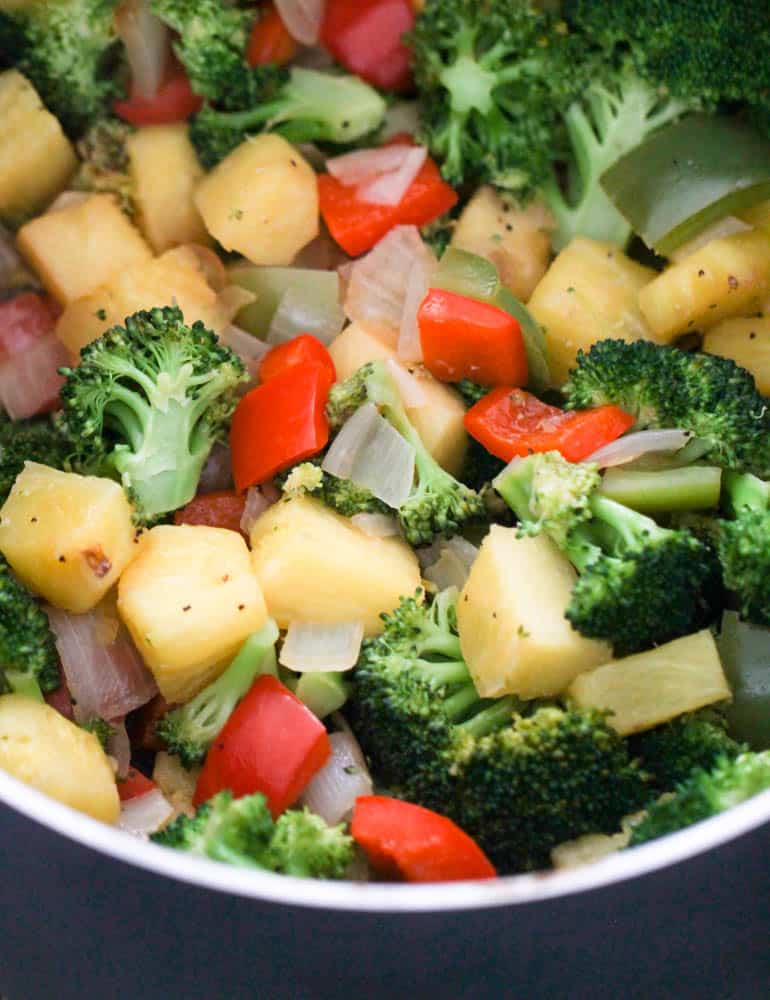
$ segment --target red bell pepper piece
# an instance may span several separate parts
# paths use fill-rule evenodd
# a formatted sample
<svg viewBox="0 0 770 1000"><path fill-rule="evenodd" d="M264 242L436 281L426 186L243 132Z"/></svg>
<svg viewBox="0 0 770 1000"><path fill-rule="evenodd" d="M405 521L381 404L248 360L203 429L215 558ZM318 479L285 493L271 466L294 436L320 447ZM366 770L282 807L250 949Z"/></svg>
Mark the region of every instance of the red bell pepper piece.
<svg viewBox="0 0 770 1000"><path fill-rule="evenodd" d="M232 714L209 750L196 786L193 802L195 808L221 790L230 789L236 798L257 792L264 794L274 818L294 803L314 775L327 761L331 752L329 740L323 724L299 699L273 676L261 675Z"/></svg>
<svg viewBox="0 0 770 1000"><path fill-rule="evenodd" d="M459 195L441 178L438 166L428 157L400 203L394 206L371 204L358 200L355 187L344 185L328 173L318 176L318 185L321 213L328 228L336 242L351 256L358 256L369 250L396 225L422 226L441 216L456 204Z"/></svg>
<svg viewBox="0 0 770 1000"><path fill-rule="evenodd" d="M327 367L315 362L307 362L289 368L251 391L241 400L234 414L230 436L234 480L238 491L265 482L280 471L315 455L325 447L329 436L328 422L324 412L330 383Z"/></svg>
<svg viewBox="0 0 770 1000"><path fill-rule="evenodd" d="M418 311L418 323L425 367L439 380L453 382L468 378L482 385L498 385L519 386L526 385L528 374L526 350L518 321L508 313L490 304L441 289L430 289Z"/></svg>
<svg viewBox="0 0 770 1000"><path fill-rule="evenodd" d="M132 90L128 99L114 102L113 109L116 115L131 124L138 126L158 124L169 124L184 121L201 108L203 100L193 92L184 69L177 60L172 60L165 79L155 96L151 98L143 98Z"/></svg>
<svg viewBox="0 0 770 1000"><path fill-rule="evenodd" d="M435 882L495 878L496 870L476 842L448 818L425 808L404 801L381 796L361 796L355 802L350 833L364 851L371 866L379 874L391 877L396 876L410 882Z"/></svg>
<svg viewBox="0 0 770 1000"><path fill-rule="evenodd" d="M330 389L337 377L334 363L326 347L316 338L308 334L302 334L284 343L274 346L263 356L259 369L259 378L262 383L266 382L292 367L306 363L316 363L322 366L328 375Z"/></svg>
<svg viewBox="0 0 770 1000"><path fill-rule="evenodd" d="M174 514L174 523L178 525L200 525L223 528L239 532L245 506L245 496L234 491L223 490L196 496L183 508Z"/></svg>
<svg viewBox="0 0 770 1000"><path fill-rule="evenodd" d="M557 450L567 461L576 462L586 459L595 451L624 434L634 424L634 418L616 406L608 405L581 411L565 411L542 402L531 394L521 389L502 386L493 390L467 411L465 418L465 429L492 454L507 462L518 456Z"/></svg>
<svg viewBox="0 0 770 1000"><path fill-rule="evenodd" d="M134 768L130 767L126 779L118 779L117 786L119 797L121 801L127 801L131 799L137 798L154 790L158 787L156 783Z"/></svg>
<svg viewBox="0 0 770 1000"><path fill-rule="evenodd" d="M298 52L298 45L287 29L273 3L263 5L258 19L252 27L246 53L248 63L253 67L266 64L284 65L292 61Z"/></svg>
<svg viewBox="0 0 770 1000"><path fill-rule="evenodd" d="M321 40L337 61L350 71L381 89L401 92L412 87L411 58L402 36L414 27L415 16L410 0L328 0L321 30Z"/></svg>

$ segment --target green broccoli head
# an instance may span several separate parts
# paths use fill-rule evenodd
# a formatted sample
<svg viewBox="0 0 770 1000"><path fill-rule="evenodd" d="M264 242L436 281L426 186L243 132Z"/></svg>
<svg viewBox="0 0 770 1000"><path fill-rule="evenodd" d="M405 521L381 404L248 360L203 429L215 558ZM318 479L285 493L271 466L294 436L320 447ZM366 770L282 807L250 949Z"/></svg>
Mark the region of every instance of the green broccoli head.
<svg viewBox="0 0 770 1000"><path fill-rule="evenodd" d="M72 442L49 417L40 417L24 420L14 421L6 420L0 423L0 503L4 502L10 492L16 478L22 470L26 461L31 461L58 469L64 469L73 449Z"/></svg>
<svg viewBox="0 0 770 1000"><path fill-rule="evenodd" d="M691 353L641 340L630 343L620 340L605 340L595 343L589 352L579 352L576 365L563 389L569 408L580 409L613 403L635 416L637 428L681 428L709 442L708 459L726 468L770 476L770 412L750 373L726 358L702 353Z"/></svg>
<svg viewBox="0 0 770 1000"><path fill-rule="evenodd" d="M81 164L71 183L73 189L94 192L107 192L116 195L123 211L130 216L134 215L133 183L129 175L129 162L126 141L133 129L119 119L108 117L96 121L77 143L77 151L81 159Z"/></svg>
<svg viewBox="0 0 770 1000"><path fill-rule="evenodd" d="M323 456L319 456L312 460L302 463L276 477L276 482L285 496L311 495L321 500L329 508L346 517L351 517L363 513L390 514L390 509L367 489L348 480L340 478L322 470L320 464Z"/></svg>
<svg viewBox="0 0 770 1000"><path fill-rule="evenodd" d="M15 35L14 47L10 55L10 64L14 65L31 80L44 103L57 117L68 134L72 136L80 135L88 125L104 114L112 99L120 94L112 73L116 52L117 35L114 18L118 0L38 0L3 16L9 23ZM10 44L3 38L0 44Z"/></svg>
<svg viewBox="0 0 770 1000"><path fill-rule="evenodd" d="M636 846L680 830L716 815L770 788L770 751L757 753L747 752L731 758L722 757L711 770L698 770L677 787L673 795L663 797L648 808L646 817L633 828L630 846Z"/></svg>
<svg viewBox="0 0 770 1000"><path fill-rule="evenodd" d="M109 741L115 734L115 727L103 718L99 716L94 716L80 723L81 728L88 732L93 733L97 738L104 752L107 753Z"/></svg>
<svg viewBox="0 0 770 1000"><path fill-rule="evenodd" d="M719 521L716 545L725 587L734 594L742 617L755 624L770 625L770 564L767 541L770 536L770 484L750 474L737 474L730 472L723 477L725 504L733 518Z"/></svg>
<svg viewBox="0 0 770 1000"><path fill-rule="evenodd" d="M20 582L12 572L6 560L0 555L0 676L3 680L2 688L42 700L42 693L56 690L60 684L59 660L53 635L46 615L34 597Z"/></svg>
<svg viewBox="0 0 770 1000"><path fill-rule="evenodd" d="M224 436L238 398L238 388L249 378L241 361L233 352L219 344L215 335L200 322L187 326L178 307L163 307L134 314L83 349L79 367L61 369L66 378L61 394L63 409L60 425L79 448L74 461L78 467L117 474L133 502L140 521L148 522L187 503L195 493L202 467L214 443Z"/></svg>
<svg viewBox="0 0 770 1000"><path fill-rule="evenodd" d="M288 810L274 824L264 796L259 793L234 799L231 792L224 790L199 807L193 818L182 814L168 826L151 838L155 843L238 866L257 868L299 876L330 879L343 877L353 857L352 839L345 833L343 826L329 827L319 818L305 811Z"/></svg>

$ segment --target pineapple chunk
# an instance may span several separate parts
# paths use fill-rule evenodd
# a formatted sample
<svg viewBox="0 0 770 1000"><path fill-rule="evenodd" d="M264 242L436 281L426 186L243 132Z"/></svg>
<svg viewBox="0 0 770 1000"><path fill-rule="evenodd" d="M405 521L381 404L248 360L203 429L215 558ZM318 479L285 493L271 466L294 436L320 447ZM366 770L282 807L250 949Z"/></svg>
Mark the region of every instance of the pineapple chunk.
<svg viewBox="0 0 770 1000"><path fill-rule="evenodd" d="M257 265L289 265L300 250L319 234L319 209L316 177L312 168L296 149L281 136L266 134L244 142L215 167L198 185L193 199L210 234L218 240L226 250L237 251Z"/></svg>
<svg viewBox="0 0 770 1000"><path fill-rule="evenodd" d="M76 725L50 706L22 696L11 694L0 697L0 768L58 801L105 823L116 824L120 814L120 803L113 770L96 736Z"/></svg>
<svg viewBox="0 0 770 1000"><path fill-rule="evenodd" d="M770 395L770 315L755 318L741 318L725 320L708 331L703 340L702 348L705 352L731 359L751 373L755 379L759 391L764 395Z"/></svg>
<svg viewBox="0 0 770 1000"><path fill-rule="evenodd" d="M639 307L653 334L662 342L668 343L680 335L691 331L709 329L722 319L749 314L770 292L770 234L757 230L750 230L712 241L680 262L668 268L639 292Z"/></svg>
<svg viewBox="0 0 770 1000"><path fill-rule="evenodd" d="M371 537L356 529L348 518L340 516L315 499L298 497L274 505L257 520L251 532L253 564L262 587L270 616L284 629L293 621L332 624L362 621L367 636L379 634L383 627L380 614L395 609L401 596L412 595L420 585L420 573L416 555L402 539Z"/></svg>
<svg viewBox="0 0 770 1000"><path fill-rule="evenodd" d="M465 407L460 397L453 389L437 380L425 369L418 367L413 369L425 395L424 405L407 407L407 414L432 457L451 474L457 476L461 471L467 451L468 439L464 425ZM339 380L344 380L369 361L382 360L397 360L396 351L375 333L354 322L335 338L329 348Z"/></svg>
<svg viewBox="0 0 770 1000"><path fill-rule="evenodd" d="M30 221L18 231L18 246L48 291L63 305L88 294L116 274L151 259L152 253L138 231L121 211L113 195L102 193L91 195L54 212L49 212Z"/></svg>
<svg viewBox="0 0 770 1000"><path fill-rule="evenodd" d="M193 199L194 189L204 174L189 138L186 123L165 125L153 125L140 128L129 136L126 143L134 200L138 210L140 228L155 252L160 253L174 246L189 243L209 243L209 236Z"/></svg>
<svg viewBox="0 0 770 1000"><path fill-rule="evenodd" d="M176 303L180 308L188 324L201 319L210 329L219 330L226 324L226 317L219 303L217 293L211 288L196 252L188 247L179 247L114 275L109 282L67 306L57 321L56 334L73 356L77 356L82 348L100 336L112 326L123 323L126 317L139 310Z"/></svg>
<svg viewBox="0 0 770 1000"><path fill-rule="evenodd" d="M111 480L62 472L33 462L26 462L0 512L0 550L14 571L24 583L55 606L74 613L89 612L116 582L135 554L132 510L121 487Z"/></svg>
<svg viewBox="0 0 770 1000"><path fill-rule="evenodd" d="M533 292L527 307L544 330L553 381L556 386L563 384L574 364L578 350L588 351L596 341L609 338L631 341L652 337L638 308L638 292L655 277L655 272L633 261L614 245L578 236L558 255Z"/></svg>
<svg viewBox="0 0 770 1000"><path fill-rule="evenodd" d="M457 616L462 652L479 694L485 698L513 694L524 698L547 697L561 693L578 674L610 659L612 650L607 644L585 638L574 630L564 615L576 577L575 570L546 536L519 538L516 529L493 525L483 542L457 605Z"/></svg>
<svg viewBox="0 0 770 1000"><path fill-rule="evenodd" d="M64 188L77 165L77 159L73 148L55 117L45 108L32 84L16 69L0 73L0 219L14 227L40 211Z"/></svg>
<svg viewBox="0 0 770 1000"><path fill-rule="evenodd" d="M118 610L146 664L153 674L163 697L171 703L186 702L220 675L248 636L262 627L267 619L265 602L250 561L248 549L241 535L231 530L204 526L160 525L142 536L136 558L120 580L118 595Z"/></svg>
<svg viewBox="0 0 770 1000"><path fill-rule="evenodd" d="M613 713L607 720L620 735L626 735L652 728L680 715L732 697L724 674L713 635L707 628L697 633L674 640L651 650L608 663L576 678L568 689L568 694L578 706L606 709Z"/></svg>
<svg viewBox="0 0 770 1000"><path fill-rule="evenodd" d="M555 223L543 202L534 199L524 208L490 186L484 186L476 192L458 219L451 241L452 246L484 257L496 266L502 282L521 300L526 302L547 270L551 252L550 232Z"/></svg>

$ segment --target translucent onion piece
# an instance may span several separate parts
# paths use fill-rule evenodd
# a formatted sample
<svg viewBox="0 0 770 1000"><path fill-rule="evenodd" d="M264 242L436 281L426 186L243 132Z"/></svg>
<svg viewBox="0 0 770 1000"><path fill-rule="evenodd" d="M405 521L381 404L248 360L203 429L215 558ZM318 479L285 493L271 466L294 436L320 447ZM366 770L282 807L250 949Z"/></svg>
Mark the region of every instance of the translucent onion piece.
<svg viewBox="0 0 770 1000"><path fill-rule="evenodd" d="M204 494L229 489L233 487L232 468L232 457L229 447L221 443L217 443L213 447L203 468L198 486L198 492Z"/></svg>
<svg viewBox="0 0 770 1000"><path fill-rule="evenodd" d="M370 403L363 406L345 423L326 454L322 467L325 471L369 489L373 495L394 509L400 507L409 495L414 481L415 453L412 447L379 413L375 406Z"/></svg>
<svg viewBox="0 0 770 1000"><path fill-rule="evenodd" d="M279 657L279 661L282 665L300 673L323 672L339 672L352 669L358 659L365 629L361 622L343 623L330 625L301 622L292 622L287 631Z"/></svg>
<svg viewBox="0 0 770 1000"><path fill-rule="evenodd" d="M125 801L121 803L121 813L117 824L119 828L131 834L141 837L147 837L161 829L174 815L174 809L159 789L154 789L144 794Z"/></svg>
<svg viewBox="0 0 770 1000"><path fill-rule="evenodd" d="M404 316L409 277L416 268L424 268L432 255L423 242L417 228L413 226L396 226L366 255L355 262L351 270L344 301L345 311L350 320L361 324L385 337L395 347ZM413 306L415 313L419 302Z"/></svg>
<svg viewBox="0 0 770 1000"><path fill-rule="evenodd" d="M726 216L707 227L690 240L669 254L671 262L678 263L694 253L713 240L724 238L752 229L752 226L734 216Z"/></svg>
<svg viewBox="0 0 770 1000"><path fill-rule="evenodd" d="M419 380L402 365L391 359L386 362L386 368L397 385L404 406L410 410L427 405L428 401L427 395Z"/></svg>
<svg viewBox="0 0 770 1000"><path fill-rule="evenodd" d="M304 791L301 802L331 825L337 824L349 815L357 798L372 793L373 785L360 748L352 734L348 731L330 734L331 756L326 764L316 775Z"/></svg>
<svg viewBox="0 0 770 1000"><path fill-rule="evenodd" d="M473 564L478 553L478 549L464 539L456 537L448 541L439 543L437 558L424 567L423 576L428 580L434 583L439 590L444 590L454 586L460 591L466 582Z"/></svg>
<svg viewBox="0 0 770 1000"><path fill-rule="evenodd" d="M394 137L406 134L415 135L419 128L419 106L417 101L398 100L389 106L386 112L384 124L380 136L383 143Z"/></svg>
<svg viewBox="0 0 770 1000"><path fill-rule="evenodd" d="M150 9L145 0L125 0L118 9L115 17L117 30L125 46L126 57L131 71L132 88L141 98L150 99L155 97L163 80L170 52L169 40L170 36L168 28Z"/></svg>
<svg viewBox="0 0 770 1000"><path fill-rule="evenodd" d="M390 171L368 181L361 183L357 189L357 198L363 202L373 204L394 206L400 203L420 171L427 157L427 150L424 146L408 147L402 163L396 170Z"/></svg>
<svg viewBox="0 0 770 1000"><path fill-rule="evenodd" d="M107 752L117 763L116 776L121 779L127 778L130 766L131 747L124 719L109 720L109 725L114 729L108 740Z"/></svg>
<svg viewBox="0 0 770 1000"><path fill-rule="evenodd" d="M68 687L81 717L99 716L107 720L122 717L149 701L157 692L155 681L144 665L125 628L121 627L114 643L105 646L98 637L104 632L97 614L73 615L52 607L45 607L53 631Z"/></svg>
<svg viewBox="0 0 770 1000"><path fill-rule="evenodd" d="M356 186L381 174L399 170L412 147L405 144L395 144L393 145L359 150L328 159L326 163L327 171L345 186Z"/></svg>
<svg viewBox="0 0 770 1000"><path fill-rule="evenodd" d="M69 364L70 359L64 345L51 333L40 338L27 347L0 364L0 403L12 419L27 418L55 407L58 403L59 392L64 380L57 370L62 366Z"/></svg>
<svg viewBox="0 0 770 1000"><path fill-rule="evenodd" d="M268 344L249 333L232 324L225 328L219 336L219 341L236 353L243 362L252 378L256 380L261 360L270 348Z"/></svg>
<svg viewBox="0 0 770 1000"><path fill-rule="evenodd" d="M385 514L373 513L361 513L353 516L350 522L359 530L371 537L392 537L401 534L397 518Z"/></svg>
<svg viewBox="0 0 770 1000"><path fill-rule="evenodd" d="M241 530L244 534L249 535L254 524L257 520L272 504L276 498L268 498L263 487L250 487L247 492L244 510L240 523Z"/></svg>
<svg viewBox="0 0 770 1000"><path fill-rule="evenodd" d="M678 451L688 443L693 436L690 432L677 429L668 429L664 430L647 430L626 435L602 447L584 461L598 464L602 469L625 464L649 453Z"/></svg>
<svg viewBox="0 0 770 1000"><path fill-rule="evenodd" d="M419 308L429 289L431 281L438 267L438 262L433 252L424 243L420 254L416 255L413 268L410 272L407 280L397 346L398 358L407 363L417 363L422 361L423 356L417 316Z"/></svg>
<svg viewBox="0 0 770 1000"><path fill-rule="evenodd" d="M318 40L325 9L325 0L275 0L275 5L282 20L287 30L297 42L309 46L314 45Z"/></svg>
<svg viewBox="0 0 770 1000"><path fill-rule="evenodd" d="M267 340L270 345L283 343L302 333L311 334L325 345L330 344L342 330L345 316L339 301L339 284L334 298L330 298L323 287L309 284L302 286L291 286L282 296L269 328Z"/></svg>

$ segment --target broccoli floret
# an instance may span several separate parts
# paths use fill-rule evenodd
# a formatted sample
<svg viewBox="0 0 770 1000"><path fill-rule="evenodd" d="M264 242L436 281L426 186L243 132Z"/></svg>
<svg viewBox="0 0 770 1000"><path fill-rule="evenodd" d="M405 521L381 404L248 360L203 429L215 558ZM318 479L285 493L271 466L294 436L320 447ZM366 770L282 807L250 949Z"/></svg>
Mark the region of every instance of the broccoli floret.
<svg viewBox="0 0 770 1000"><path fill-rule="evenodd" d="M747 750L746 746L732 739L727 733L727 721L724 715L712 708L677 717L669 722L631 738L630 745L633 755L639 759L643 767L652 777L655 787L661 792L670 791L687 779L698 769L708 770L715 766L720 758L732 758Z"/></svg>
<svg viewBox="0 0 770 1000"><path fill-rule="evenodd" d="M706 547L687 531L660 527L655 521L597 493L599 478L594 466L569 464L556 453L529 456L511 464L495 481L495 487L520 519L520 533L533 534L544 530L561 548L579 572L565 615L576 629L586 636L612 642L616 655L625 655L690 632L701 611L701 592L710 575L711 567Z"/></svg>
<svg viewBox="0 0 770 1000"><path fill-rule="evenodd" d="M722 569L725 587L736 596L740 613L743 618L756 624L770 625L770 553L767 548L770 537L770 483L749 474L727 473L722 479L728 506L734 519L718 521L717 549Z"/></svg>
<svg viewBox="0 0 770 1000"><path fill-rule="evenodd" d="M287 473L276 476L276 483L287 497L308 494L322 500L325 505L346 517L352 517L361 513L371 513L390 514L390 509L367 489L352 482L325 472L320 466L321 457L292 467Z"/></svg>
<svg viewBox="0 0 770 1000"><path fill-rule="evenodd" d="M512 698L480 699L462 657L456 622L456 592L444 591L430 604L404 598L394 613L383 616L384 631L378 638L367 640L355 670L352 713L353 727L380 776L393 793L450 816L478 841L503 873L546 865L551 846L587 831L615 829L621 817L649 799L644 773L629 759L626 746L598 712L568 711L552 706L526 705Z"/></svg>
<svg viewBox="0 0 770 1000"><path fill-rule="evenodd" d="M328 827L323 820L307 811L289 810L273 823L265 798L259 793L233 800L232 792L222 791L199 807L194 817L181 815L163 830L150 837L155 843L240 866L265 869L292 875L329 879L343 878L353 857L352 839L345 833L343 825Z"/></svg>
<svg viewBox="0 0 770 1000"><path fill-rule="evenodd" d="M756 753L747 752L730 759L722 757L710 771L698 770L677 787L673 795L661 798L648 808L646 817L633 828L630 846L636 846L677 831L718 814L770 788L770 751Z"/></svg>
<svg viewBox="0 0 770 1000"><path fill-rule="evenodd" d="M0 44L13 46L4 58L31 80L47 108L55 114L69 135L78 136L92 122L105 113L110 101L120 94L112 73L117 37L114 16L118 0L37 0L2 15L7 27L0 34Z"/></svg>
<svg viewBox="0 0 770 1000"><path fill-rule="evenodd" d="M493 387L480 385L467 378L453 384L453 386L461 396L467 407L471 407L490 392Z"/></svg>
<svg viewBox="0 0 770 1000"><path fill-rule="evenodd" d="M71 441L49 417L41 417L15 421L6 420L0 424L0 504L4 502L10 492L16 478L22 470L26 461L36 462L57 469L64 469L73 448Z"/></svg>
<svg viewBox="0 0 770 1000"><path fill-rule="evenodd" d="M129 162L126 141L133 128L117 118L104 118L92 125L77 144L77 150L82 162L71 183L73 189L94 192L107 192L116 195L123 211L130 216L134 215L133 185L129 173Z"/></svg>
<svg viewBox="0 0 770 1000"><path fill-rule="evenodd" d="M578 352L576 365L563 389L569 408L580 409L607 404L616 404L636 418L636 428L681 428L708 442L710 446L704 458L723 467L770 478L770 410L757 389L752 375L729 359L702 353L691 353L641 340L632 343L613 339L596 342L588 353Z"/></svg>
<svg viewBox="0 0 770 1000"><path fill-rule="evenodd" d="M376 91L357 77L346 75L342 76L296 67L288 71L269 65L254 71L253 97L232 110L221 110L208 104L192 119L190 137L204 166L213 167L249 136L267 130L278 132L292 142L328 142L338 144L350 143L370 133L379 126L384 116L385 102Z"/></svg>
<svg viewBox="0 0 770 1000"><path fill-rule="evenodd" d="M407 416L397 387L381 362L372 362L364 366L344 381L333 386L330 392L326 411L331 427L335 430L364 403L370 402L379 407L382 414L412 447L415 453L416 482L410 494L397 512L406 539L413 546L429 544L439 535L448 537L459 532L464 523L474 518L484 516L484 505L480 496L441 468L428 451Z"/></svg>
<svg viewBox="0 0 770 1000"><path fill-rule="evenodd" d="M216 336L199 322L187 327L178 306L141 311L127 318L124 327L115 326L82 350L79 367L61 369L66 379L61 391L63 410L60 424L79 449L74 459L78 467L117 475L135 506L138 520L148 522L187 503L194 496L202 468L214 443L224 435L238 398L238 387L249 378L241 361L231 350L219 345Z"/></svg>
<svg viewBox="0 0 770 1000"><path fill-rule="evenodd" d="M56 690L60 684L59 660L53 635L46 615L34 597L14 575L5 559L0 555L0 689L13 691L42 701L42 693Z"/></svg>
<svg viewBox="0 0 770 1000"><path fill-rule="evenodd" d="M98 716L94 716L79 724L81 728L96 735L103 750L107 753L109 741L115 733L115 728L106 720Z"/></svg>
<svg viewBox="0 0 770 1000"><path fill-rule="evenodd" d="M238 702L247 692L258 674L277 671L274 649L278 636L278 628L270 619L263 628L247 639L229 666L219 678L205 688L190 701L163 716L156 725L156 734L166 745L171 753L178 755L185 766L189 768L201 763L205 757L209 747L224 726Z"/></svg>

